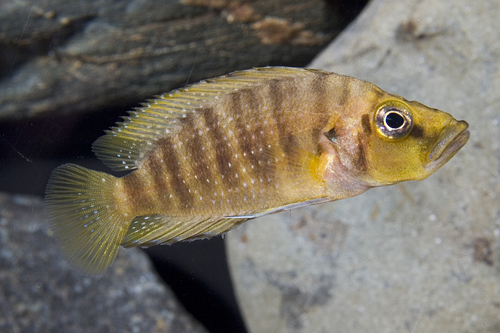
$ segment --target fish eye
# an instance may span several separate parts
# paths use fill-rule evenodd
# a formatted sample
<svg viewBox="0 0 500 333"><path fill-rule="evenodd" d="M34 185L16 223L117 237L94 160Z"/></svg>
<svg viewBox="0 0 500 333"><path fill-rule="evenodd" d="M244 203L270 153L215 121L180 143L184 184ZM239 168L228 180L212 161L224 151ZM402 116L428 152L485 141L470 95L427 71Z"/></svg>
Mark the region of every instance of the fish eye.
<svg viewBox="0 0 500 333"><path fill-rule="evenodd" d="M377 111L375 119L377 131L388 139L399 139L405 137L411 130L413 126L413 121L411 113L408 108L398 103L398 105L390 104L392 105L386 105L382 107Z"/></svg>

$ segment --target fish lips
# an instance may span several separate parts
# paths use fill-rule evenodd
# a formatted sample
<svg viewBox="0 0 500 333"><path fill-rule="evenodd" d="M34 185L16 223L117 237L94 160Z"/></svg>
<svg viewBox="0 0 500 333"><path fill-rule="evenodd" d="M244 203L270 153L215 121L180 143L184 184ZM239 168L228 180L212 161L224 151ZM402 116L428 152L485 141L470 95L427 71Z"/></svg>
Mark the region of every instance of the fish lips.
<svg viewBox="0 0 500 333"><path fill-rule="evenodd" d="M429 162L425 168L429 171L434 171L450 160L468 141L470 133L467 129L469 125L466 121L457 121L453 119L440 133L435 143L431 147L429 151L428 158Z"/></svg>

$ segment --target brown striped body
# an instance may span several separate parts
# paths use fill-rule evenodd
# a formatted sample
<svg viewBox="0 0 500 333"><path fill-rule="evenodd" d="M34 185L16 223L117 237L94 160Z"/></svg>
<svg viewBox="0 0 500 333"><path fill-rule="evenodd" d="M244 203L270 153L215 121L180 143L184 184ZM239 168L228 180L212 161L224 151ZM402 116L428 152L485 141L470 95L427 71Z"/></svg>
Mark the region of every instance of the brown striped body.
<svg viewBox="0 0 500 333"><path fill-rule="evenodd" d="M386 93L371 83L329 72L281 67L269 67L239 72L190 86L158 97L138 108L94 143L93 149L97 156L111 168L118 171L134 171L121 178L71 165L64 165L54 171L47 187L47 212L57 239L70 261L88 274L100 274L111 264L120 246L145 246L213 236L227 231L248 219L288 209L355 196L374 186L389 185L400 181L425 178L450 159L468 140L467 123L453 119L449 114Z"/></svg>
<svg viewBox="0 0 500 333"><path fill-rule="evenodd" d="M299 85L292 79L281 81L276 80L236 92L222 98L219 104L201 108L181 120L181 129L170 136L159 140L156 146L138 169L124 178L123 195L128 198L127 205L132 204L135 215L164 214L182 216L194 214L207 217L243 215L313 198L326 196L326 189L320 180L305 185L299 178L294 182L294 171L311 156L299 156L305 152L319 157L321 153L320 137L331 114L324 95L325 74L317 74ZM311 100L311 94L320 97Z"/></svg>

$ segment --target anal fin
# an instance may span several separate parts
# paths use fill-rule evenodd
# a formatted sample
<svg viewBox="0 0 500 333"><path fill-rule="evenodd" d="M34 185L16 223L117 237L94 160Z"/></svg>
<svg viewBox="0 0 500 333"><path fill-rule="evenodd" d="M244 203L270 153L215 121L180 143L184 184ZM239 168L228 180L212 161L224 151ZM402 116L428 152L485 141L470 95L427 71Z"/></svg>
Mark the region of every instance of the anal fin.
<svg viewBox="0 0 500 333"><path fill-rule="evenodd" d="M147 247L166 243L169 244L185 240L190 240L208 238L212 237L227 231L241 224L247 218L217 218L219 219L185 217L158 215L151 215L147 216L139 216L134 219L130 225L121 244L124 247L137 247L135 246Z"/></svg>

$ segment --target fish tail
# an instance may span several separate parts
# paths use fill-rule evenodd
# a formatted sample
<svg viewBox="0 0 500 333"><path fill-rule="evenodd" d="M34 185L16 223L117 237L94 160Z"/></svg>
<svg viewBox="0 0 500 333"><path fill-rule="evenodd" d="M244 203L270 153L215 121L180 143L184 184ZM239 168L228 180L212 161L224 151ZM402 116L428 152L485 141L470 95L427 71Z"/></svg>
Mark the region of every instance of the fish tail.
<svg viewBox="0 0 500 333"><path fill-rule="evenodd" d="M68 261L89 276L98 275L104 272L112 263L117 255L118 249L130 223L119 210L113 194L119 179L106 173L90 170L74 164L65 164L54 170L48 182L46 190L46 213L56 239Z"/></svg>

